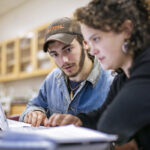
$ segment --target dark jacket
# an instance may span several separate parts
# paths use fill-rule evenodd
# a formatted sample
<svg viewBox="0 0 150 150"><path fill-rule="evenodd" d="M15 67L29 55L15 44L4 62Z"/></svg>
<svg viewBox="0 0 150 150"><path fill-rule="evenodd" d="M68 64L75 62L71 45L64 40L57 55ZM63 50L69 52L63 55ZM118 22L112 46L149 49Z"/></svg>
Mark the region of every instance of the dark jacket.
<svg viewBox="0 0 150 150"><path fill-rule="evenodd" d="M123 143L127 141L132 138L136 140L139 146L143 148L143 150L150 150L150 94L150 47L137 57L130 71L130 79L127 78L124 73L118 75L114 81L111 87L110 91L106 100L102 107L95 111L88 114L78 114L79 118L83 121L83 125L87 127L97 129L104 132L119 135L119 142Z"/></svg>

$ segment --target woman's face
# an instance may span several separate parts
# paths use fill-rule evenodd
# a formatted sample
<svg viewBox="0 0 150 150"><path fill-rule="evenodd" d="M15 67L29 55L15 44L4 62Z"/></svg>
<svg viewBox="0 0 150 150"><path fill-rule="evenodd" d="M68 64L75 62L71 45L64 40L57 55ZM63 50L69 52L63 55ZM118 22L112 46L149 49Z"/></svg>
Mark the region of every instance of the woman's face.
<svg viewBox="0 0 150 150"><path fill-rule="evenodd" d="M105 70L111 69L116 70L114 69L122 68L126 60L126 54L123 53L121 48L124 42L127 37L127 34L124 32L119 33L109 32L104 32L100 30L94 29L86 25L82 24L81 26L81 30L85 40L89 45L90 47L90 52L91 54L96 56L102 65Z"/></svg>

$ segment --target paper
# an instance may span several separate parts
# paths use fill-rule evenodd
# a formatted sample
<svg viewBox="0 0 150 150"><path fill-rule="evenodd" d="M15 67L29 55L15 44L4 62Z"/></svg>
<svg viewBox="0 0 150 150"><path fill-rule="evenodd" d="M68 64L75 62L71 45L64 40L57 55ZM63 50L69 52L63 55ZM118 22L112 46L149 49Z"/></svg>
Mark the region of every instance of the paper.
<svg viewBox="0 0 150 150"><path fill-rule="evenodd" d="M97 142L106 142L115 141L117 138L117 136L115 135L106 134L101 132L90 129L89 129L82 127L77 127L73 125L68 125L66 126L52 127L40 129L35 127L33 131L33 128L25 128L21 129L21 128L16 130L16 132L18 132L36 134L48 137L53 140L57 143L75 143ZM13 131L15 131L14 128Z"/></svg>
<svg viewBox="0 0 150 150"><path fill-rule="evenodd" d="M52 127L49 129L45 129L37 131L34 132L37 132L39 134L50 137L52 139L58 143L72 143L89 142L99 142L114 141L118 138L117 137L116 135L112 135L104 134L104 133L89 129L81 127L77 127L73 125L66 125L68 126Z"/></svg>
<svg viewBox="0 0 150 150"><path fill-rule="evenodd" d="M9 128L14 128L27 127L25 126L31 127L31 124L29 124L22 122L12 120L8 119L7 120Z"/></svg>

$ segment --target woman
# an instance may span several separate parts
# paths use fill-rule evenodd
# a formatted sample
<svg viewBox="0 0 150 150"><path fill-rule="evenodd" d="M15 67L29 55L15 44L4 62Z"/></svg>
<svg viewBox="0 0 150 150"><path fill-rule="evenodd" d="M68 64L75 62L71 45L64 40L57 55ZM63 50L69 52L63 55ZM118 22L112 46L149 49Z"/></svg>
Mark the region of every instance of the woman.
<svg viewBox="0 0 150 150"><path fill-rule="evenodd" d="M149 150L150 146L149 142L150 138L150 17L150 12L144 0L93 0L85 7L79 8L75 13L75 17L81 24L81 29L85 39L89 44L91 48L91 54L96 56L100 61L104 69L113 69L118 73L111 87L111 89L103 106L99 109L88 114L79 114L78 117L70 115L60 115L56 114L51 117L49 122L51 126L73 123L76 125L82 125L86 127L97 129L104 132L119 135L119 143L125 143L131 139L135 139L139 147L145 150Z"/></svg>

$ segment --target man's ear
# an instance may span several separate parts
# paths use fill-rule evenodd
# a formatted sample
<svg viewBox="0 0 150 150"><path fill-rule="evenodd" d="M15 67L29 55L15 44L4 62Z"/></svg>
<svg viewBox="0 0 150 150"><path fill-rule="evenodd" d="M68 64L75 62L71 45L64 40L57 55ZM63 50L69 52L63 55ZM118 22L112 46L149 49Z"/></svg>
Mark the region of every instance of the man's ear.
<svg viewBox="0 0 150 150"><path fill-rule="evenodd" d="M133 28L133 24L131 20L127 19L127 21L126 19L122 25L122 31L125 33L126 39L130 39L130 38L132 34Z"/></svg>
<svg viewBox="0 0 150 150"><path fill-rule="evenodd" d="M83 43L83 47L85 50L89 50L89 48L90 48L88 44L84 39Z"/></svg>

